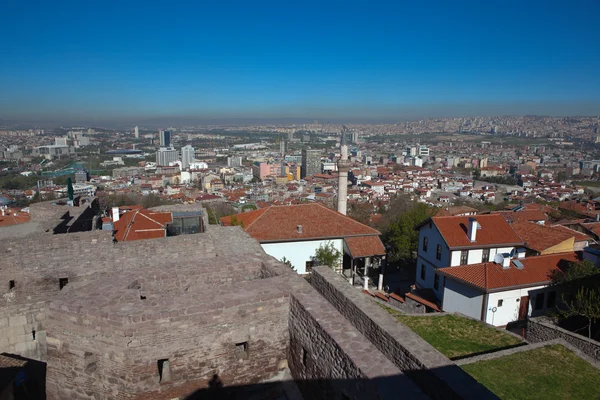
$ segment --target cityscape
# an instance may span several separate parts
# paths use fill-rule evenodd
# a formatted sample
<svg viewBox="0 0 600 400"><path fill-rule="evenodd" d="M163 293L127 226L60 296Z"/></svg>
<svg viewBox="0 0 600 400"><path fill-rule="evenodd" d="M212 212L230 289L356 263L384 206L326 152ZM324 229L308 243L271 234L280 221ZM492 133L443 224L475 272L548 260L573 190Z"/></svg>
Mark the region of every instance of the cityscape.
<svg viewBox="0 0 600 400"><path fill-rule="evenodd" d="M10 63L0 75L0 253L0 400L54 399L262 399L266 400L351 399L596 399L600 394L600 83L600 51L595 45L599 5L581 0L574 6L509 2L501 7L435 4L435 12L422 5L292 4L286 5L172 5L73 6L36 4L27 20L24 5L12 4L5 9L12 21L0 30L8 38L25 19L32 28L0 46ZM431 29L409 43L403 38L423 26ZM514 21L514 29L496 27L502 19ZM164 32L147 31L164 20Z"/></svg>

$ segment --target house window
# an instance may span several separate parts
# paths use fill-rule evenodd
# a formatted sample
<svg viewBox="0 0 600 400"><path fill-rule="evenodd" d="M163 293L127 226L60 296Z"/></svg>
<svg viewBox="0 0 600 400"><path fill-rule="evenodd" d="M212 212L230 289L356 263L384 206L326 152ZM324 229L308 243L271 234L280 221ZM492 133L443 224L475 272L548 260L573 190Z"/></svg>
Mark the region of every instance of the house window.
<svg viewBox="0 0 600 400"><path fill-rule="evenodd" d="M428 237L424 237L423 241L423 245L422 248L424 252L427 252L428 250Z"/></svg>
<svg viewBox="0 0 600 400"><path fill-rule="evenodd" d="M313 265L313 261L306 261L305 266L305 272L311 272Z"/></svg>
<svg viewBox="0 0 600 400"><path fill-rule="evenodd" d="M548 295L546 307L550 309L550 308L554 308L556 303L556 291L552 291L548 293Z"/></svg>
<svg viewBox="0 0 600 400"><path fill-rule="evenodd" d="M434 289L437 290L439 289L439 276L436 272L436 274L434 274Z"/></svg>
<svg viewBox="0 0 600 400"><path fill-rule="evenodd" d="M9 283L9 290L15 288L15 282L14 280L10 280Z"/></svg>
<svg viewBox="0 0 600 400"><path fill-rule="evenodd" d="M461 253L460 261L460 265L464 265L468 264L468 250L462 250Z"/></svg>
<svg viewBox="0 0 600 400"><path fill-rule="evenodd" d="M436 250L436 258L437 260L441 260L442 252L442 246L439 244L438 243Z"/></svg>
<svg viewBox="0 0 600 400"><path fill-rule="evenodd" d="M68 283L68 278L59 278L59 290L62 290Z"/></svg>
<svg viewBox="0 0 600 400"><path fill-rule="evenodd" d="M483 249L482 256L482 263L489 262L490 250L488 249Z"/></svg>
<svg viewBox="0 0 600 400"><path fill-rule="evenodd" d="M162 359L157 361L157 364L159 376L159 381L160 383L165 382L167 382L171 380L171 373L169 359Z"/></svg>
<svg viewBox="0 0 600 400"><path fill-rule="evenodd" d="M539 310L543 308L544 306L544 301L545 295L544 293L540 293L536 295L535 304L535 310Z"/></svg>
<svg viewBox="0 0 600 400"><path fill-rule="evenodd" d="M497 307L502 307L503 303L503 299L499 299L497 303Z"/></svg>
<svg viewBox="0 0 600 400"><path fill-rule="evenodd" d="M425 266L423 263L421 266L421 280L425 280L426 272Z"/></svg>

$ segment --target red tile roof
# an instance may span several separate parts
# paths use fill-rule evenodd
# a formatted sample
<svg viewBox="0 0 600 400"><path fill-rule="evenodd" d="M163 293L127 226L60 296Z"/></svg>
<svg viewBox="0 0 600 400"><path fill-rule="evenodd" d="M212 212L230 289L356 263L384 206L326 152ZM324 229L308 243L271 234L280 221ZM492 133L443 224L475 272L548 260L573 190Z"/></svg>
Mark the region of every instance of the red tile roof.
<svg viewBox="0 0 600 400"><path fill-rule="evenodd" d="M509 223L519 221L546 221L548 218L544 212L536 210L524 210L522 211L516 211L518 212L510 211L501 211L495 212L502 215Z"/></svg>
<svg viewBox="0 0 600 400"><path fill-rule="evenodd" d="M580 256L574 252L569 252L525 258L517 260L524 264L522 269L516 268L513 259L509 268L503 268L502 265L491 262L438 269L437 273L451 279L456 280L485 291L497 291L511 287L545 285L550 281L549 274L555 270L565 270L570 262L575 262L580 260Z"/></svg>
<svg viewBox="0 0 600 400"><path fill-rule="evenodd" d="M495 214L487 214L489 215L465 216L450 216L432 217L431 219L450 248L461 247L483 246L496 245L519 245L523 242L501 215ZM477 230L476 237L476 241L471 242L467 234L469 218L475 218L482 229ZM430 221L425 220L419 227Z"/></svg>
<svg viewBox="0 0 600 400"><path fill-rule="evenodd" d="M567 233L575 237L575 242L586 241L592 241L591 237L585 234L561 225L555 225L550 227L553 229L566 233Z"/></svg>
<svg viewBox="0 0 600 400"><path fill-rule="evenodd" d="M374 236L358 236L345 238L345 241L350 253L353 258L358 258L382 255L386 254L385 248L383 244L378 236L372 235Z"/></svg>
<svg viewBox="0 0 600 400"><path fill-rule="evenodd" d="M436 216L454 216L459 214L476 213L477 213L478 209L467 206L451 206L449 207L441 208L436 214ZM442 197L444 196L439 196Z"/></svg>
<svg viewBox="0 0 600 400"><path fill-rule="evenodd" d="M0 215L0 227L5 227L24 223L29 222L30 218L29 213L21 212L20 210L12 209L5 209L5 215Z"/></svg>
<svg viewBox="0 0 600 400"><path fill-rule="evenodd" d="M296 241L321 238L344 238L352 236L365 236L372 235L379 236L380 232L334 210L330 209L319 203L306 203L288 206L272 206L235 215L236 220L243 224L244 230L260 242L279 241ZM227 226L231 225L231 216L221 218L223 225ZM302 225L302 233L298 233L298 225Z"/></svg>
<svg viewBox="0 0 600 400"><path fill-rule="evenodd" d="M574 237L575 235L531 222L517 222L512 224L514 230L525 243L526 247L540 252L563 242Z"/></svg>
<svg viewBox="0 0 600 400"><path fill-rule="evenodd" d="M113 227L115 234L116 241L127 241L145 239L158 238L165 237L166 233L166 225L172 222L172 214L169 212L154 212L141 208L133 207L130 211L126 211L123 215L121 215L119 221L114 222Z"/></svg>

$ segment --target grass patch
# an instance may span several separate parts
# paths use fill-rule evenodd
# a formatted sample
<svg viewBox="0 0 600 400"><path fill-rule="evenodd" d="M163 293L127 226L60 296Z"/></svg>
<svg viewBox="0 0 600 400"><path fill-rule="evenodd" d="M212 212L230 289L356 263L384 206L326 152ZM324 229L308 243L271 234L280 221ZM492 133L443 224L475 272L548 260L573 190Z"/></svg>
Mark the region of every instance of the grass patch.
<svg viewBox="0 0 600 400"><path fill-rule="evenodd" d="M600 371L578 357L564 346L558 345L554 345L518 353L493 360L482 361L462 366L464 370L502 399L529 400L540 399L598 399L600 395Z"/></svg>
<svg viewBox="0 0 600 400"><path fill-rule="evenodd" d="M395 316L398 321L406 325L448 358L452 358L499 349L520 344L521 340L507 333L488 327L477 321L454 315L435 316L429 317L412 316L404 315L388 307L382 305L389 313Z"/></svg>

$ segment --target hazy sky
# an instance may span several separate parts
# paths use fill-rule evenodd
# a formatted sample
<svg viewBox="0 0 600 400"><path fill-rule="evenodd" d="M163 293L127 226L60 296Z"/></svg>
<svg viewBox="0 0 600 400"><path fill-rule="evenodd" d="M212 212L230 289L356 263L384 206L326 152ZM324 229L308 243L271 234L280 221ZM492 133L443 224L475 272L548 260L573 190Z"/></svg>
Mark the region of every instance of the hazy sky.
<svg viewBox="0 0 600 400"><path fill-rule="evenodd" d="M419 116L503 115L507 114L600 115L600 0L448 1L311 1L155 1L7 0L0 4L0 117L7 119L128 119L169 116L221 118L225 117L380 118L407 118Z"/></svg>

